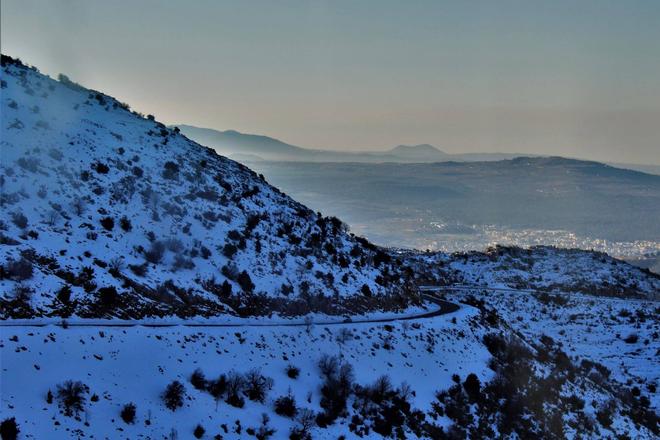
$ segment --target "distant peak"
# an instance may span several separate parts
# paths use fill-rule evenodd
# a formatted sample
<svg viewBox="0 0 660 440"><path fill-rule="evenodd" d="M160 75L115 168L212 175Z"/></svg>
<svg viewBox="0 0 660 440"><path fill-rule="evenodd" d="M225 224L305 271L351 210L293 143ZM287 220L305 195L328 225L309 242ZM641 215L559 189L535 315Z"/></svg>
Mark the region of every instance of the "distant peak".
<svg viewBox="0 0 660 440"><path fill-rule="evenodd" d="M434 146L429 144L418 144L416 145L399 145L391 150L392 153L415 154L447 154L442 151Z"/></svg>

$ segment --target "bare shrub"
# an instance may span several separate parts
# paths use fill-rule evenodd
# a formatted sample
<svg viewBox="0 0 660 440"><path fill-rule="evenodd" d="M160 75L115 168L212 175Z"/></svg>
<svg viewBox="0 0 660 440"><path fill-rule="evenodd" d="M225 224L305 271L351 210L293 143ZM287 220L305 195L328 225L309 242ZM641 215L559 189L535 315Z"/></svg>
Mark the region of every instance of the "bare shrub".
<svg viewBox="0 0 660 440"><path fill-rule="evenodd" d="M17 260L9 259L4 267L4 276L13 280L18 281L23 281L32 278L33 274L33 266L32 262L22 257L21 259Z"/></svg>
<svg viewBox="0 0 660 440"><path fill-rule="evenodd" d="M163 259L166 248L162 241L157 240L152 242L149 250L144 252L145 259L150 263L155 264L159 264Z"/></svg>
<svg viewBox="0 0 660 440"><path fill-rule="evenodd" d="M11 219L12 221L18 228L23 229L27 228L28 224L28 219L22 212L18 211L13 213L12 212Z"/></svg>
<svg viewBox="0 0 660 440"><path fill-rule="evenodd" d="M253 369L244 375L245 385L245 393L250 400L261 402L264 401L267 393L272 387L273 383L272 379L262 375L260 369Z"/></svg>
<svg viewBox="0 0 660 440"><path fill-rule="evenodd" d="M57 395L60 405L63 407L64 415L68 417L77 416L83 411L86 400L85 394L89 393L89 388L83 382L69 380L57 386Z"/></svg>
<svg viewBox="0 0 660 440"><path fill-rule="evenodd" d="M243 377L238 372L232 371L227 375L226 382L226 402L232 406L242 408L244 405L244 400L240 394L245 386L245 382Z"/></svg>

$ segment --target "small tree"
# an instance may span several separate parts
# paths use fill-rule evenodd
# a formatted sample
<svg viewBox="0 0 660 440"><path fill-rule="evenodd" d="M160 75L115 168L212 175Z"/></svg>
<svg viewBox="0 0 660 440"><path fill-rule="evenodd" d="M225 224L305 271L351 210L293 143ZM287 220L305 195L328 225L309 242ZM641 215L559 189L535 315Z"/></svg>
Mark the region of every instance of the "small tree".
<svg viewBox="0 0 660 440"><path fill-rule="evenodd" d="M388 396L393 390L390 378L386 375L381 375L375 382L371 387L370 391L371 399L376 403L380 403L385 400Z"/></svg>
<svg viewBox="0 0 660 440"><path fill-rule="evenodd" d="M71 287L67 284L64 284L58 291L56 295L58 300L62 303L66 305L70 303L72 290L71 291Z"/></svg>
<svg viewBox="0 0 660 440"><path fill-rule="evenodd" d="M113 286L109 286L98 289L99 301L102 306L107 309L112 309L118 306L120 297L115 287Z"/></svg>
<svg viewBox="0 0 660 440"><path fill-rule="evenodd" d="M463 387L465 390L471 402L475 402L479 401L481 384L478 377L474 373L470 373L466 378L463 383Z"/></svg>
<svg viewBox="0 0 660 440"><path fill-rule="evenodd" d="M263 402L266 396L266 393L272 388L273 380L262 375L260 369L251 369L245 376L245 392L249 399L254 401Z"/></svg>
<svg viewBox="0 0 660 440"><path fill-rule="evenodd" d="M290 440L310 440L311 438L310 432L315 423L316 416L313 411L307 408L299 409L298 416L298 420L299 426L291 429L290 436Z"/></svg>
<svg viewBox="0 0 660 440"><path fill-rule="evenodd" d="M209 392L214 398L216 402L216 410L219 401L225 393L227 389L227 378L223 373L219 378L214 381L209 381L207 388Z"/></svg>
<svg viewBox="0 0 660 440"><path fill-rule="evenodd" d="M242 408L244 405L244 399L239 395L244 388L245 384L244 378L236 372L232 371L227 375L226 384L226 402L231 405L235 407Z"/></svg>
<svg viewBox="0 0 660 440"><path fill-rule="evenodd" d="M175 380L167 386L163 395L163 400L167 408L173 411L183 406L183 399L185 396L185 389L184 385L180 382Z"/></svg>
<svg viewBox="0 0 660 440"><path fill-rule="evenodd" d="M83 411L86 399L85 394L89 392L89 389L86 385L79 381L73 381L69 380L57 386L57 394L60 404L64 410L64 415L68 417L77 416Z"/></svg>
<svg viewBox="0 0 660 440"><path fill-rule="evenodd" d="M252 293L254 289L255 285L253 283L249 274L244 270L238 275L237 280L238 283L241 287L244 292L248 293Z"/></svg>

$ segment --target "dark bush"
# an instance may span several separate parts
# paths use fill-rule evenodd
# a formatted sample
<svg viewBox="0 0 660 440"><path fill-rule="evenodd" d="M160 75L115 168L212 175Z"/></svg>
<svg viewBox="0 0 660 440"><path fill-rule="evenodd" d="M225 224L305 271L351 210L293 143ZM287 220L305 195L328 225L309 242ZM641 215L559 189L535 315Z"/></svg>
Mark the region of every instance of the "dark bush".
<svg viewBox="0 0 660 440"><path fill-rule="evenodd" d="M26 305L29 305L30 300L34 294L34 290L31 286L20 283L15 285L11 292L12 298L17 301Z"/></svg>
<svg viewBox="0 0 660 440"><path fill-rule="evenodd" d="M207 382L204 374L201 369L198 368L193 372L191 376L190 381L194 388L198 390L205 390L207 387Z"/></svg>
<svg viewBox="0 0 660 440"><path fill-rule="evenodd" d="M226 243L223 248L223 255L231 259L236 253L238 249L237 248L234 244L230 243Z"/></svg>
<svg viewBox="0 0 660 440"><path fill-rule="evenodd" d="M613 421L613 414L616 408L614 401L610 401L602 405L596 412L596 418L601 425L606 428L610 427Z"/></svg>
<svg viewBox="0 0 660 440"><path fill-rule="evenodd" d="M32 262L22 257L21 259L17 260L8 260L4 268L4 273L6 277L16 281L23 281L32 278L33 274L33 266Z"/></svg>
<svg viewBox="0 0 660 440"><path fill-rule="evenodd" d="M4 440L16 440L20 431L14 417L3 420L0 424L0 437Z"/></svg>
<svg viewBox="0 0 660 440"><path fill-rule="evenodd" d="M185 396L185 388L183 384L175 380L167 386L163 395L163 400L166 407L171 410L174 411L183 405L183 400Z"/></svg>
<svg viewBox="0 0 660 440"><path fill-rule="evenodd" d="M201 439L204 435L206 431L205 430L199 423L194 430L193 433L194 437L198 439Z"/></svg>
<svg viewBox="0 0 660 440"><path fill-rule="evenodd" d="M624 342L631 344L637 343L639 339L638 335L634 333L633 333L624 338Z"/></svg>
<svg viewBox="0 0 660 440"><path fill-rule="evenodd" d="M114 219L111 217L105 217L100 220L101 225L108 231L112 231L112 230L114 227Z"/></svg>
<svg viewBox="0 0 660 440"><path fill-rule="evenodd" d="M64 415L68 417L77 416L84 410L85 400L86 402L85 394L89 392L89 389L86 385L79 381L73 381L69 380L57 386L57 396L60 403L64 410Z"/></svg>
<svg viewBox="0 0 660 440"><path fill-rule="evenodd" d="M128 266L131 271L136 275L138 276L142 276L142 277L146 275L148 268L147 264L145 263L140 265L129 264Z"/></svg>
<svg viewBox="0 0 660 440"><path fill-rule="evenodd" d="M66 284L60 288L57 293L57 297L59 301L66 305L70 303L71 296L72 290L71 292L71 287L67 284Z"/></svg>
<svg viewBox="0 0 660 440"><path fill-rule="evenodd" d="M178 178L179 171L179 167L175 162L169 161L165 163L163 172L163 176L164 178L174 180Z"/></svg>
<svg viewBox="0 0 660 440"><path fill-rule="evenodd" d="M251 278L248 273L244 270L238 275L237 280L236 280L241 287L244 292L248 293L252 293L254 289L255 285L252 282Z"/></svg>
<svg viewBox="0 0 660 440"><path fill-rule="evenodd" d="M120 299L118 292L114 286L109 286L98 289L99 301L102 306L106 308L113 308L119 305Z"/></svg>
<svg viewBox="0 0 660 440"><path fill-rule="evenodd" d="M129 404L124 405L121 411L120 415L122 419L125 423L130 424L134 423L135 418L136 414L136 405L132 403L127 403Z"/></svg>
<svg viewBox="0 0 660 440"><path fill-rule="evenodd" d="M208 392L213 396L216 402L220 400L225 393L227 389L227 378L224 374L219 376L216 380L207 382L207 388Z"/></svg>
<svg viewBox="0 0 660 440"><path fill-rule="evenodd" d="M132 226L131 222L126 216L122 216L120 220L120 228L126 232L128 232L132 230Z"/></svg>
<svg viewBox="0 0 660 440"><path fill-rule="evenodd" d="M474 373L470 373L467 377L463 383L463 387L469 398L471 402L476 402L480 400L480 392L481 384L478 377Z"/></svg>
<svg viewBox="0 0 660 440"><path fill-rule="evenodd" d="M109 168L107 165L100 162L98 162L94 164L93 163L92 167L97 173L102 174L106 174L109 172Z"/></svg>
<svg viewBox="0 0 660 440"><path fill-rule="evenodd" d="M372 295L371 289L370 288L367 284L363 284L361 291L362 294L367 297L371 297Z"/></svg>
<svg viewBox="0 0 660 440"><path fill-rule="evenodd" d="M21 229L25 229L28 225L28 220L26 216L21 212L15 212L11 214L12 221L17 227Z"/></svg>
<svg viewBox="0 0 660 440"><path fill-rule="evenodd" d="M295 417L297 413L297 409L295 399L291 394L279 397L275 402L275 412L279 415L291 418Z"/></svg>
<svg viewBox="0 0 660 440"><path fill-rule="evenodd" d="M298 378L300 371L301 370L297 367L292 365L288 365L286 368L286 373L288 377L294 379Z"/></svg>
<svg viewBox="0 0 660 440"><path fill-rule="evenodd" d="M163 258L166 248L163 242L157 240L152 242L149 250L144 252L145 259L150 263L157 264L161 262Z"/></svg>

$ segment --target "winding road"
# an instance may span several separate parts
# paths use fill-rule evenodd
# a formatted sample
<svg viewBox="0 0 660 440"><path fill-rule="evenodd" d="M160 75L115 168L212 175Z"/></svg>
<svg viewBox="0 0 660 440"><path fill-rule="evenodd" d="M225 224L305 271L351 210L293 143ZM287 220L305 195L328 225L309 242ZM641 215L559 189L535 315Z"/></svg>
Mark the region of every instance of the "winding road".
<svg viewBox="0 0 660 440"><path fill-rule="evenodd" d="M301 321L293 322L196 322L190 320L170 321L165 322L136 320L137 321L119 320L109 320L95 319L76 321L67 320L66 325L70 327L134 327L138 326L147 327L175 327L179 326L194 327L289 327L315 325L339 325L363 323L383 323L414 320L427 319L455 312L465 306L450 302L428 293L423 293L423 298L437 306L434 310L418 314L377 318L371 318L359 319L347 318L340 320L314 321L308 322ZM62 326L63 319L51 319L22 320L0 321L0 327L43 327L51 325Z"/></svg>

